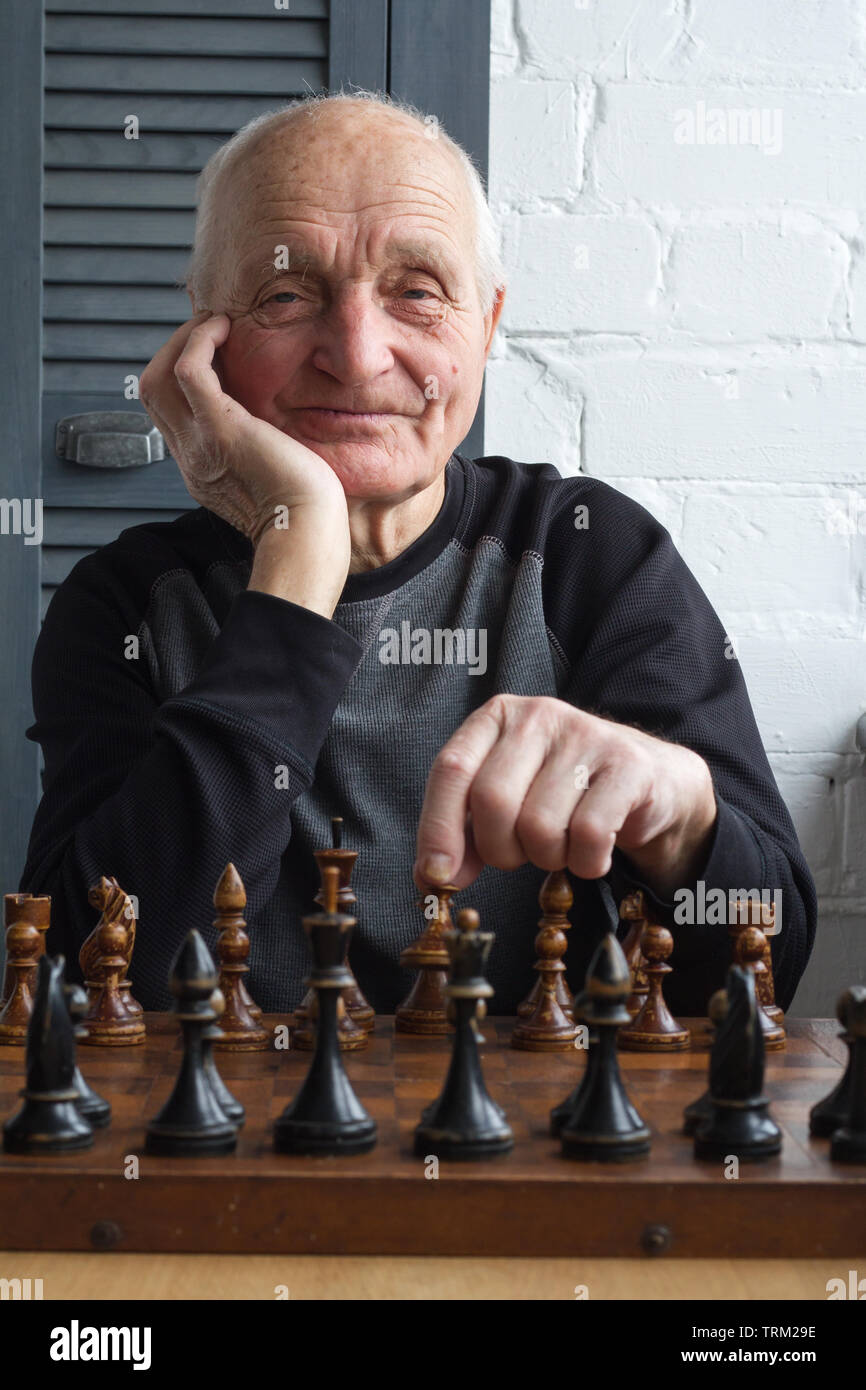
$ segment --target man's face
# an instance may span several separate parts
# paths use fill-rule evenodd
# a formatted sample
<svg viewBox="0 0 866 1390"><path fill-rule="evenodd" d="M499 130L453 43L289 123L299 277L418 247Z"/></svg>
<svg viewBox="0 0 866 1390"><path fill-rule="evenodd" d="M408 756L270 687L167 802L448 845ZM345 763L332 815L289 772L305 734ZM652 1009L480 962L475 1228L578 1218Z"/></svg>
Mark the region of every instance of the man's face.
<svg viewBox="0 0 866 1390"><path fill-rule="evenodd" d="M222 208L225 220L217 293L208 307L231 316L231 332L218 357L224 388L250 411L311 448L337 472L348 498L400 500L430 486L470 427L479 398L485 361L500 306L483 316L475 283L471 210L460 172L443 146L404 120L352 106L307 127L303 122L267 137L232 177Z"/></svg>

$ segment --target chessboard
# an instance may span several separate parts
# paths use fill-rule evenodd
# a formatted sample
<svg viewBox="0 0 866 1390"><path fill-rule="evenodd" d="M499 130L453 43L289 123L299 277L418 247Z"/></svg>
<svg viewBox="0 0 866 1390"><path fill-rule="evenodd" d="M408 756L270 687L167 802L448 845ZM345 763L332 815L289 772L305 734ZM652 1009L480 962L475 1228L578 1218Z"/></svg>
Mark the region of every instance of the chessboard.
<svg viewBox="0 0 866 1390"><path fill-rule="evenodd" d="M481 1023L483 1074L492 1097L504 1108L516 1138L512 1153L472 1162L432 1162L413 1155L413 1133L423 1108L442 1088L452 1039L395 1034L392 1019L377 1017L368 1049L343 1056L355 1092L378 1124L378 1146L366 1154L328 1158L283 1156L272 1149L272 1122L298 1090L311 1061L309 1051L219 1052L219 1072L248 1113L235 1153L224 1157L167 1158L144 1153L145 1128L171 1092L182 1050L174 1016L147 1014L145 1044L133 1047L79 1049L79 1060L89 1082L113 1104L113 1119L86 1151L34 1157L0 1154L0 1225L5 1250L377 1255L770 1257L842 1256L866 1248L866 1165L830 1163L827 1141L808 1137L808 1110L838 1082L847 1053L836 1020L788 1020L787 1046L766 1056L765 1092L784 1139L779 1157L741 1166L735 1179L721 1161L697 1161L682 1128L682 1111L707 1087L706 1021L695 1021L690 1050L665 1054L619 1052L620 1067L630 1096L653 1133L650 1155L632 1162L607 1164L568 1160L548 1131L548 1112L573 1088L586 1064L586 1052L534 1053L508 1047L514 1019L490 1018ZM0 1113L12 1114L24 1079L24 1048L0 1048ZM269 1032L292 1018L265 1017Z"/></svg>

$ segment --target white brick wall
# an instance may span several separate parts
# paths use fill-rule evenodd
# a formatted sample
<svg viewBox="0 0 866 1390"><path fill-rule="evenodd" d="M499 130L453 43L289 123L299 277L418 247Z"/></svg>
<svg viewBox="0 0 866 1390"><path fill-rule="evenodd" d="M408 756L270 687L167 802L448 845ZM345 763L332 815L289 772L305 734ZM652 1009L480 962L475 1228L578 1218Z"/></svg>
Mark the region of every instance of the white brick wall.
<svg viewBox="0 0 866 1390"><path fill-rule="evenodd" d="M766 747L822 896L818 940L793 1011L829 1014L843 985L866 980L866 762L854 739L866 697L866 0L555 0L493 0L490 199L500 226L509 282L505 312L488 369L486 450L600 477L637 499L666 525L736 642Z"/></svg>

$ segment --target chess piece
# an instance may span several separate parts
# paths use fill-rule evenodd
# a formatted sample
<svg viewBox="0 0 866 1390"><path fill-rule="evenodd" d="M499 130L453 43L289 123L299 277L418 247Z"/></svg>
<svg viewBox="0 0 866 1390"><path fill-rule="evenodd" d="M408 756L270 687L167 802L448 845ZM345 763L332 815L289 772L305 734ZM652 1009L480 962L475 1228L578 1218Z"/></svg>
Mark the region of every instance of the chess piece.
<svg viewBox="0 0 866 1390"><path fill-rule="evenodd" d="M419 938L402 952L400 962L404 968L417 970L418 974L408 997L397 1009L395 1015L395 1031L426 1035L444 1035L450 1032L447 1014L447 998L445 992L448 979L449 956L444 943L444 934L453 928L450 912L451 897L457 890L454 885L445 885L436 889L434 896L436 901L436 912ZM427 897L420 897L417 905L427 914Z"/></svg>
<svg viewBox="0 0 866 1390"><path fill-rule="evenodd" d="M422 1158L432 1154L439 1158L475 1160L509 1152L513 1148L514 1138L503 1110L490 1096L484 1083L479 1055L477 1022L486 1015L486 1000L494 994L484 975L484 969L494 938L493 933L479 931L479 914L470 908L458 912L457 928L446 931L443 938L450 962L450 973L446 993L449 1003L449 1017L456 1028L448 1073L440 1097L425 1109L415 1133L414 1153Z"/></svg>
<svg viewBox="0 0 866 1390"><path fill-rule="evenodd" d="M321 875L326 866L336 865L340 873L340 883L338 895L338 910L353 916L357 900L350 884L351 875L357 858L357 852L342 847L342 817L333 817L331 821L332 831L332 848L314 852ZM347 960L346 967L352 976L352 983L343 990L342 997L346 1011L353 1022L368 1032L373 1031L375 1015L374 1011L364 996L351 969L351 963ZM320 906L324 905L323 885L313 900Z"/></svg>
<svg viewBox="0 0 866 1390"><path fill-rule="evenodd" d="M813 1106L810 1112L810 1134L816 1137L829 1137L848 1122L851 1107L854 1053L852 1035L847 1028L848 990L839 995L836 1008L836 1016L843 1029L839 1036L847 1044L848 1052L847 1064L839 1082L825 1098Z"/></svg>
<svg viewBox="0 0 866 1390"><path fill-rule="evenodd" d="M592 957L586 979L586 987L579 1000L579 1016L590 1028L590 1046L584 1085L578 1089L568 1113L560 1117L559 1134L564 1156L581 1160L626 1161L644 1156L650 1149L650 1132L629 1100L620 1073L616 1049L616 1032L631 1020L625 1005L631 986L630 970L620 945L612 931L602 939Z"/></svg>
<svg viewBox="0 0 866 1390"><path fill-rule="evenodd" d="M205 1069L205 1056L210 1040L206 1036L218 1017L211 1001L218 984L216 966L201 935L193 928L187 935L174 961L169 978L169 987L176 1000L175 1008L183 1033L183 1056L176 1083L168 1100L147 1128L145 1150L148 1154L162 1156L220 1155L235 1151L238 1131L220 1107Z"/></svg>
<svg viewBox="0 0 866 1390"><path fill-rule="evenodd" d="M346 967L352 977L352 983L341 992L338 1008L338 1030L339 1046L342 1051L355 1051L367 1047L367 1036L373 1029L375 1013L362 994L347 959ZM334 817L331 822L333 845L331 849L314 852L321 876L327 866L336 866L339 872L338 910L351 916L356 899L349 882L358 852L342 849L342 818ZM315 1045L315 1027L317 1004L315 989L310 988L295 1010L296 1027L293 1036L294 1048L311 1051ZM313 900L320 906L324 906L324 893L322 885Z"/></svg>
<svg viewBox="0 0 866 1390"><path fill-rule="evenodd" d="M672 1016L664 1000L662 988L664 975L672 972L667 960L673 950L673 937L665 927L648 921L644 927L640 941L644 971L648 981L649 991L637 1016L619 1031L619 1045L622 1049L636 1051L669 1051L687 1048L690 1040L689 1031L681 1026Z"/></svg>
<svg viewBox="0 0 866 1390"><path fill-rule="evenodd" d="M641 890L637 890L624 898L620 906L619 913L620 918L631 923L622 945L630 971L632 990L625 1005L632 1019L639 1013L649 993L649 983L645 973L641 945L642 934L648 922L646 912L644 895Z"/></svg>
<svg viewBox="0 0 866 1390"><path fill-rule="evenodd" d="M225 1010L225 1001L221 991L217 988L210 997L211 1008L215 1015L215 1021L204 1028L202 1035L202 1060L203 1070L219 1107L230 1122L240 1129L245 1121L245 1109L233 1096L224 1082L217 1067L213 1051L214 1044L221 1039L221 1030L218 1022Z"/></svg>
<svg viewBox="0 0 866 1390"><path fill-rule="evenodd" d="M759 1000L764 1012L771 1022L778 1025L784 1024L784 1013L775 1001L775 993L771 944L771 935L775 934L775 906L761 904L760 920L757 924L765 933L765 944L762 958L765 968L756 978L756 986Z"/></svg>
<svg viewBox="0 0 866 1390"><path fill-rule="evenodd" d="M220 1023L220 1035L213 1043L221 1051L265 1050L269 1045L269 1035L261 1023L261 1011L254 1006L242 978L247 974L250 943L242 913L247 901L244 886L235 865L229 863L220 878L212 898L217 914L213 924L217 930L216 954L219 965L219 988L225 1002L225 1010Z"/></svg>
<svg viewBox="0 0 866 1390"><path fill-rule="evenodd" d="M123 968L117 984L126 1015L140 1019L143 1014L142 1008L131 992L132 988L128 975L135 941L136 929L135 909L131 897L122 890L116 878L103 876L88 892L88 902L100 912L100 920L83 945L79 954L79 962L88 992L89 1004L93 1007L105 981L102 973L99 934L104 923L108 921L115 923L118 929L114 936L115 952L123 957Z"/></svg>
<svg viewBox="0 0 866 1390"><path fill-rule="evenodd" d="M762 958L765 969L756 973L756 986L757 996L765 1014L774 1025L784 1024L784 1012L776 1005L775 996L772 957L769 934L775 931L775 906L767 904L746 893L731 897L729 904L729 936L731 940L731 964L742 964L739 953L739 938L744 930L750 926L760 928L765 936Z"/></svg>
<svg viewBox="0 0 866 1390"><path fill-rule="evenodd" d="M7 977L10 981L9 995L0 1017L0 1045L23 1045L26 1041L29 1022L32 1014L37 983L39 961L44 953L44 938L37 927L26 920L13 921L6 931Z"/></svg>
<svg viewBox="0 0 866 1390"><path fill-rule="evenodd" d="M78 1097L74 1103L78 1111L93 1128L102 1128L109 1124L111 1116L111 1104L89 1086L76 1063L72 1084L78 1093ZM82 1022L87 1012L88 1002L85 990L78 984L64 983L62 990L68 1011L73 1024L74 1035L78 1040L87 1034Z"/></svg>
<svg viewBox="0 0 866 1390"><path fill-rule="evenodd" d="M709 1088L697 1099L685 1107L683 1114L683 1134L693 1135L703 1119L709 1118L712 1112L711 1094ZM725 1017L727 1009L727 996L725 990L718 990L711 996L708 1006L708 1016L711 1027L716 1030Z"/></svg>
<svg viewBox="0 0 866 1390"><path fill-rule="evenodd" d="M566 873L550 873L545 880L539 896L542 913L535 945L538 958L534 964L539 979L524 1004L518 1008L518 1020L512 1032L510 1044L514 1049L532 1051L567 1051L573 1048L578 1031L573 1016L573 1000L564 979L565 967L563 959L568 944L565 932L570 925L566 913L573 900L573 895ZM521 1010L534 999L531 1008L520 1017Z"/></svg>
<svg viewBox="0 0 866 1390"><path fill-rule="evenodd" d="M833 1132L830 1145L830 1157L832 1161L850 1163L866 1163L866 986L859 985L849 988L843 995L846 1028L852 1039L852 1073L850 1085L850 1109L844 1124Z"/></svg>
<svg viewBox="0 0 866 1390"><path fill-rule="evenodd" d="M360 1154L374 1147L377 1139L377 1125L358 1100L344 1069L338 1041L338 1003L341 990L349 984L352 977L345 964L354 918L337 910L340 869L331 864L323 869L324 910L302 919L311 946L314 964L308 981L317 992L318 1010L315 1051L301 1091L274 1123L274 1147L278 1152L296 1154L339 1155Z"/></svg>
<svg viewBox="0 0 866 1390"><path fill-rule="evenodd" d="M755 978L755 983L759 1025L763 1033L765 1048L775 1050L785 1046L786 1034L784 1027L771 1021L761 1003L762 981L766 980L766 967L764 956L767 940L762 930L756 926L744 926L737 935L735 945L738 963L749 969ZM766 982L762 988L766 993Z"/></svg>
<svg viewBox="0 0 866 1390"><path fill-rule="evenodd" d="M759 1020L759 1011L754 974L747 968L735 964L727 973L725 1017L718 1024L710 1058L710 1091L709 1114L699 1122L694 1134L694 1154L696 1158L723 1160L734 1155L742 1161L757 1161L777 1155L781 1148L781 1132L770 1115L768 1102L763 1094L765 1043Z"/></svg>
<svg viewBox="0 0 866 1390"><path fill-rule="evenodd" d="M566 934L571 925L567 914L573 904L573 893L567 871L561 870L549 873L542 884L539 894L539 905L543 914L539 924L540 931L535 942L536 955L546 957L552 962L559 961L555 968L555 997L559 1012L571 1019L573 999L565 977L565 966L562 961L568 946ZM544 975L539 961L535 961L535 968L539 973L527 997L517 1008L517 1018L530 1018L535 1012L544 991Z"/></svg>
<svg viewBox="0 0 866 1390"><path fill-rule="evenodd" d="M28 922L41 932L41 943L37 958L45 953L46 936L50 925L51 896L34 896L28 893L11 893L4 895L4 931L8 931L12 924L18 922ZM14 973L7 961L0 1000L0 1012L1 1014L14 986Z"/></svg>
<svg viewBox="0 0 866 1390"><path fill-rule="evenodd" d="M135 1014L128 1010L121 986L127 967L128 925L118 912L103 912L97 930L86 941L79 958L82 968L86 967L85 979L89 996L88 1009L82 1021L81 1043L85 1045L106 1046L129 1046L142 1044L145 1039L145 1025L141 1013ZM93 889L91 900L96 905L96 894Z"/></svg>
<svg viewBox="0 0 866 1390"><path fill-rule="evenodd" d="M63 992L65 959L61 956L54 959L44 955L39 958L37 987L27 1032L26 1086L20 1093L25 1103L3 1127L3 1147L6 1152L20 1154L65 1152L90 1147L93 1143L93 1129L76 1107L80 1095L75 1085L75 1032Z"/></svg>
<svg viewBox="0 0 866 1390"><path fill-rule="evenodd" d="M550 1119L549 1130L552 1137L559 1137L562 1128L578 1105L596 1067L599 1055L598 1046L598 1034L588 1028L587 1042L588 1046L586 1063L575 1086L565 1099L550 1111ZM573 1015L576 1025L584 1026L586 1022L583 1011L586 995L580 992L573 998Z"/></svg>

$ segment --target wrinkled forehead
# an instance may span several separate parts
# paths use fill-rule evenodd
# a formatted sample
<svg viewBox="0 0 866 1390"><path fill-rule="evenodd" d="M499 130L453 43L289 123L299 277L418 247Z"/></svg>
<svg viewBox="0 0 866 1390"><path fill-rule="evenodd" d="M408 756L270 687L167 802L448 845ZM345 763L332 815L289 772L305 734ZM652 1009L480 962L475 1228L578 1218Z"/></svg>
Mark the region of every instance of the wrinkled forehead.
<svg viewBox="0 0 866 1390"><path fill-rule="evenodd" d="M401 222L417 222L471 258L472 205L465 173L452 149L413 121L399 115L353 114L349 111L314 122L301 119L268 131L224 171L219 188L221 239L240 255L287 223L292 225L296 239L324 225L354 237L360 224L370 230Z"/></svg>

